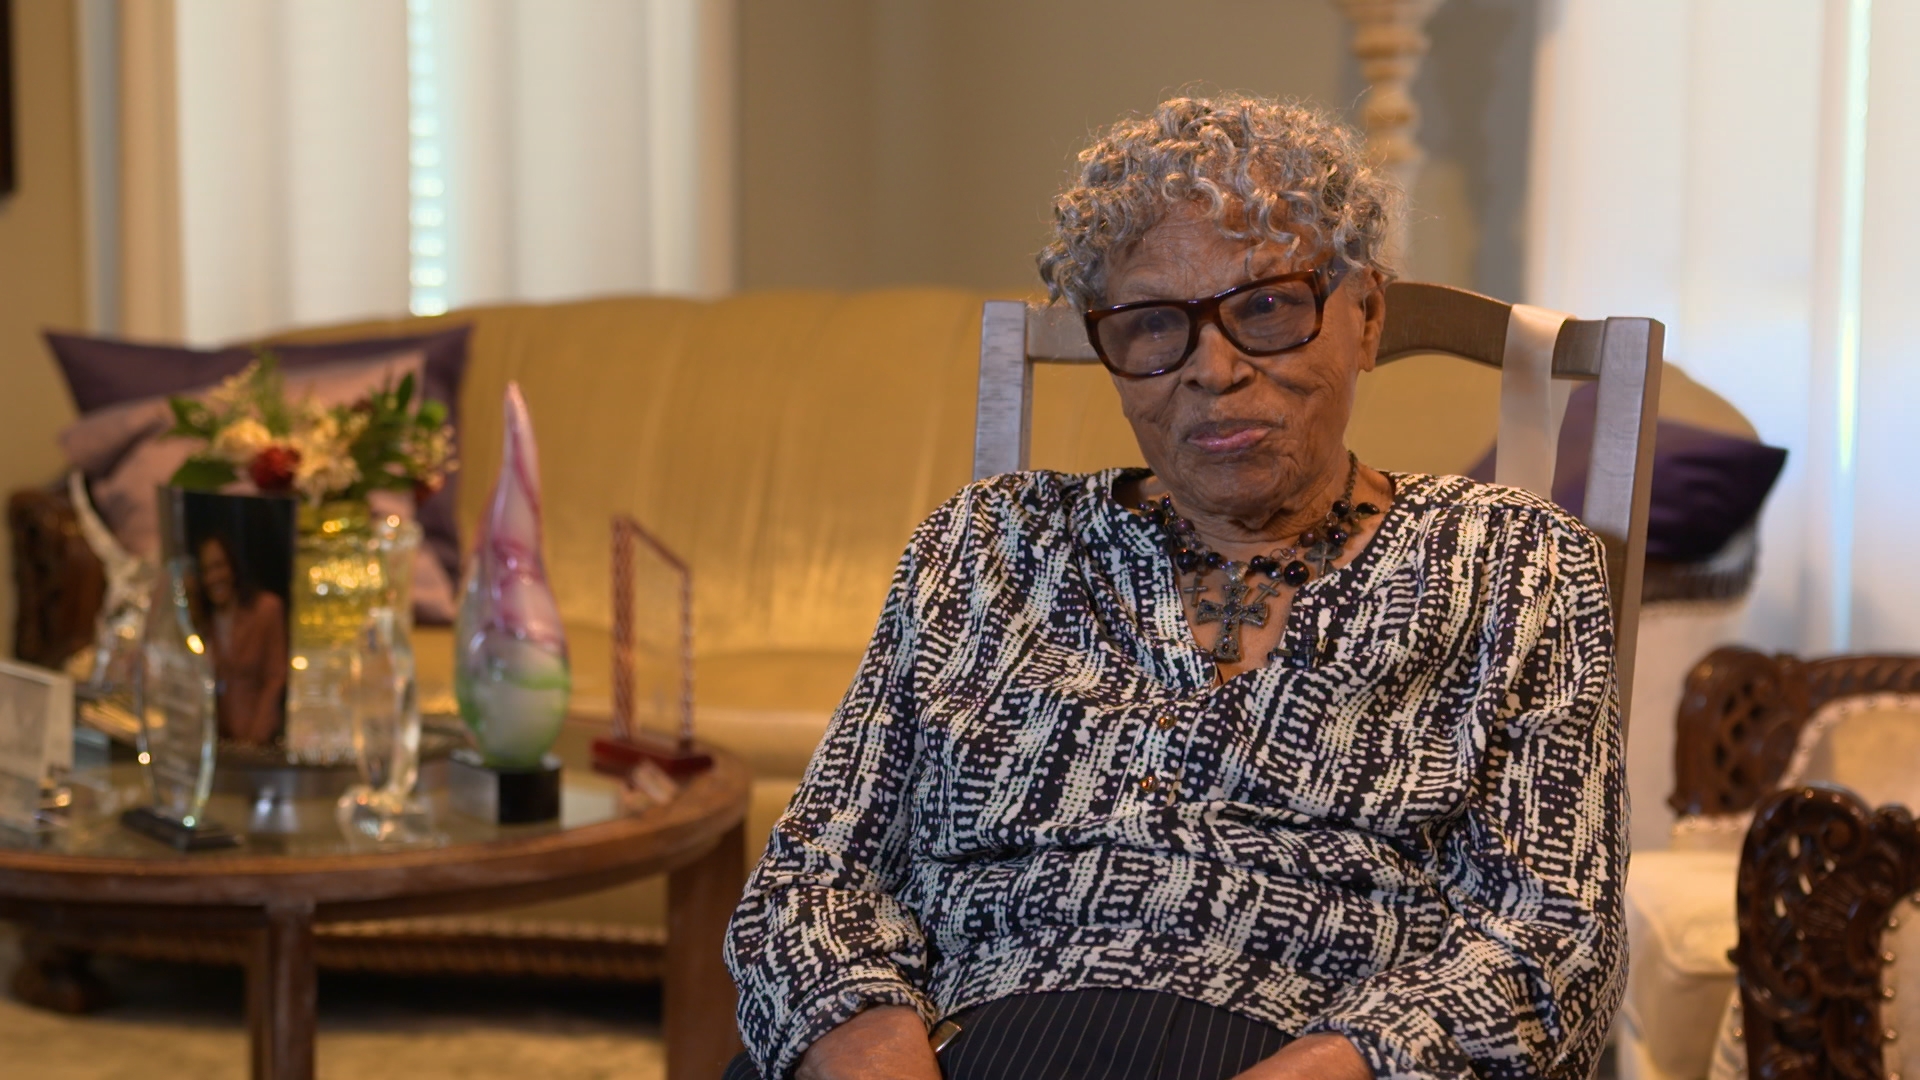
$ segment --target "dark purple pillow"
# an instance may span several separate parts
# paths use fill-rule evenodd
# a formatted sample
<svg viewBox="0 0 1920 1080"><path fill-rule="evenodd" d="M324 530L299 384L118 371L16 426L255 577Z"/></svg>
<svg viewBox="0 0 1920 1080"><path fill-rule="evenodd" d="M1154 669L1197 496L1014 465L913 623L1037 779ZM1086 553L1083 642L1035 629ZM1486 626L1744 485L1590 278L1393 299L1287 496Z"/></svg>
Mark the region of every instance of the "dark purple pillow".
<svg viewBox="0 0 1920 1080"><path fill-rule="evenodd" d="M235 345L209 350L49 332L44 333L79 412L84 415L118 403L185 392L243 370L253 360L254 345ZM419 351L424 357L423 394L446 405L458 446L459 394L467 361L471 327L462 325L424 335L271 346L286 369L381 356L403 351ZM453 580L458 580L460 552L455 515L458 472L449 476L446 486L418 509L425 540Z"/></svg>
<svg viewBox="0 0 1920 1080"><path fill-rule="evenodd" d="M1785 463L1787 450L1663 418L1657 422L1651 485L1647 557L1680 562L1698 561L1716 554L1732 537L1753 522ZM1553 490L1554 502L1576 515L1582 513L1589 469L1598 387L1590 382L1573 391L1559 435ZM1473 479L1491 482L1495 473L1496 453L1492 448L1468 474Z"/></svg>

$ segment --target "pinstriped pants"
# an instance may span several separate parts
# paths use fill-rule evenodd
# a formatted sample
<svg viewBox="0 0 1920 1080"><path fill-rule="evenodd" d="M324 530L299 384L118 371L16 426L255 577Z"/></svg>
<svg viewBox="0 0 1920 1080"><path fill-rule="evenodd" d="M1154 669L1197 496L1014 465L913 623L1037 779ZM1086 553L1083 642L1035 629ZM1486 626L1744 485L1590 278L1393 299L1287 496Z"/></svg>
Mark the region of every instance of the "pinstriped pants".
<svg viewBox="0 0 1920 1080"><path fill-rule="evenodd" d="M1276 1052L1290 1040L1277 1029L1222 1009L1158 992L1102 989L1012 996L967 1009L951 1018L962 1030L938 1054L945 1080L1225 1080ZM757 1070L743 1055L729 1064L723 1080L760 1080Z"/></svg>

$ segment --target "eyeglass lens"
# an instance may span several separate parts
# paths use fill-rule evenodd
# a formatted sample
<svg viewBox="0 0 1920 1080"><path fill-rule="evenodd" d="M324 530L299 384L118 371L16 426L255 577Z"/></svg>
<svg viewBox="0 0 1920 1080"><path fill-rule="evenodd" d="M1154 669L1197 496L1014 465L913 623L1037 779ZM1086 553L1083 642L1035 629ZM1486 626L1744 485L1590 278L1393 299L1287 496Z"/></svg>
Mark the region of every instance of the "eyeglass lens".
<svg viewBox="0 0 1920 1080"><path fill-rule="evenodd" d="M1219 308L1220 323L1231 343L1250 354L1274 353L1303 344L1313 337L1319 315L1312 287L1302 280L1267 284L1230 297ZM1124 372L1145 374L1174 367L1184 359L1192 336L1189 311L1181 305L1149 305L1111 315L1097 323L1100 344L1109 362Z"/></svg>

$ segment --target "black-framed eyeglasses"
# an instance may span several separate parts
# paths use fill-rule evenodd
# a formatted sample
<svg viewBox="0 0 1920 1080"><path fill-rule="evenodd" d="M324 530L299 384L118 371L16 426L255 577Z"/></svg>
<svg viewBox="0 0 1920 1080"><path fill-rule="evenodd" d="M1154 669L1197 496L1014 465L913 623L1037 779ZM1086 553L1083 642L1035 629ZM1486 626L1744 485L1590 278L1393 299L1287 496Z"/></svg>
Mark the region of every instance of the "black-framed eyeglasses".
<svg viewBox="0 0 1920 1080"><path fill-rule="evenodd" d="M1116 375L1139 380L1166 374L1183 366L1197 348L1202 327L1211 321L1234 347L1251 356L1271 356L1307 345L1320 333L1325 303L1337 276L1323 267L1257 279L1204 298L1185 300L1149 300L1087 310L1084 317L1089 339L1101 362Z"/></svg>

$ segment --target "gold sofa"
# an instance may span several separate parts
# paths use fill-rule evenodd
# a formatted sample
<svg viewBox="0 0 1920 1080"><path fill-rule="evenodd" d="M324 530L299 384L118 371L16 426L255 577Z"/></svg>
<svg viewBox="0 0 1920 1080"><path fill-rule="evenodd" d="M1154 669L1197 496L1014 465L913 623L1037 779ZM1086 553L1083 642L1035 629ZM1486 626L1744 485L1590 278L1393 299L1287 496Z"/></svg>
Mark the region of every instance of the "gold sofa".
<svg viewBox="0 0 1920 1080"><path fill-rule="evenodd" d="M458 521L468 535L488 496L501 448L500 399L509 380L518 380L530 405L540 446L548 565L572 647L576 718L559 745L573 767L585 767L585 744L605 723L610 700L610 518L631 513L691 560L695 575L697 733L745 759L755 775L746 857L756 860L860 658L897 559L914 525L969 479L982 294L923 288L851 293L776 291L709 301L640 297L473 308L442 316L359 323L280 335L278 342L420 333L462 322L474 327L460 406L463 460ZM322 965L365 969L522 971L641 978L657 973L663 885L647 882L595 896L478 918L334 928L319 944ZM1349 441L1366 460L1383 468L1464 472L1492 442L1498 411L1498 372L1443 358L1412 358L1363 379ZM1036 371L1034 466L1078 470L1140 461L1104 370L1047 365ZM1726 404L1672 369L1663 377L1662 414L1749 436L1752 429ZM416 642L427 706L449 707L450 634L427 627ZM86 944L162 956L224 956L222 944L177 940ZM43 597L59 593L35 567L24 543L16 549L16 578ZM52 550L64 550L56 511L45 510ZM22 605L22 619L48 617L58 604ZM44 645L58 627L31 628ZM1641 724L1658 725L1665 718L1643 710Z"/></svg>

